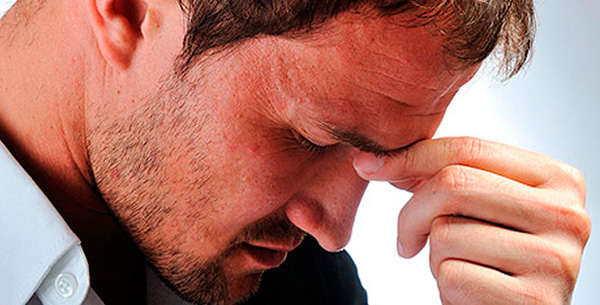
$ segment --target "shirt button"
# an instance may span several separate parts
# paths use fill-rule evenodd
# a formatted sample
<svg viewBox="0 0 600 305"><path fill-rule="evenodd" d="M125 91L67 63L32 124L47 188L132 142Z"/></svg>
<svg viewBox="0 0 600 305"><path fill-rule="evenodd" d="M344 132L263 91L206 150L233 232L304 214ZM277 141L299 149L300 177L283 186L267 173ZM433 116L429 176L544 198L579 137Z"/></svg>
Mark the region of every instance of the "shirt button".
<svg viewBox="0 0 600 305"><path fill-rule="evenodd" d="M55 281L55 288L60 296L64 298L68 298L72 296L75 292L77 288L77 281L75 277L70 273L67 272L59 274Z"/></svg>

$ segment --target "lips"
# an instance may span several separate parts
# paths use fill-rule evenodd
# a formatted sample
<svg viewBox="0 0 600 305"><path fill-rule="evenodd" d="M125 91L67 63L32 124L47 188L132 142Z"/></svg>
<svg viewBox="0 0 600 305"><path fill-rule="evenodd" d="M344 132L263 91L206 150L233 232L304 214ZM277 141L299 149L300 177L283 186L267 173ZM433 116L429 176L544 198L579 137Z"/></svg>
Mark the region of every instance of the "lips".
<svg viewBox="0 0 600 305"><path fill-rule="evenodd" d="M290 252L294 249L301 243L302 239L296 239L292 241L284 243L280 243L265 241L254 241L243 243L243 249L261 269L269 269L278 267L285 261L288 252Z"/></svg>
<svg viewBox="0 0 600 305"><path fill-rule="evenodd" d="M268 269L275 268L281 265L285 260L287 256L287 252L281 251L276 251L264 248L258 247L253 246L249 244L244 244L244 251L252 258L254 262L258 264L260 269Z"/></svg>

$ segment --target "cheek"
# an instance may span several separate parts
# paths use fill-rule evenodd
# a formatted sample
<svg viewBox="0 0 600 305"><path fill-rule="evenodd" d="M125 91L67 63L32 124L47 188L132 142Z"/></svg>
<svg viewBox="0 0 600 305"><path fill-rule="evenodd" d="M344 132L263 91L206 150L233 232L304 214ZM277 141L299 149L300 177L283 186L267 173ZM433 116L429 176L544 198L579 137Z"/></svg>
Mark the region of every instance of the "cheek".
<svg viewBox="0 0 600 305"><path fill-rule="evenodd" d="M274 131L250 130L246 129L247 133L238 133L232 132L222 138L221 144L212 151L209 158L214 159L213 166L215 181L219 196L225 200L224 204L233 210L237 217L246 221L253 221L275 212L283 207L298 190L307 176L307 168L310 167L311 161L301 154L297 149L279 138L273 136Z"/></svg>
<svg viewBox="0 0 600 305"><path fill-rule="evenodd" d="M281 150L274 145L263 141L226 145L224 153L220 154L221 162L216 170L221 186L221 194L237 198L241 205L249 206L243 202L251 201L255 208L263 207L268 210L276 209L283 204L294 192L297 187L297 181L302 175L302 161L298 158L293 158L290 153Z"/></svg>

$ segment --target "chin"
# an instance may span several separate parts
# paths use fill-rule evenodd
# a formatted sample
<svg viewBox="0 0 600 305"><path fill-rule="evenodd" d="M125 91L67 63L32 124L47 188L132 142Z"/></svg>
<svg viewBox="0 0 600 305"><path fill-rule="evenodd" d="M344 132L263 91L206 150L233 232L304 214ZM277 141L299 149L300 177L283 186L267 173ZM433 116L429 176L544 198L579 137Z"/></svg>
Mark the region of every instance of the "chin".
<svg viewBox="0 0 600 305"><path fill-rule="evenodd" d="M172 291L178 295L184 300L190 303L200 305L233 305L242 303L250 299L258 290L260 285L263 272L257 272L239 277L226 279L226 286L222 286L217 289L214 289L220 285L215 283L216 286L210 287L206 286L204 289L200 288L192 290L177 288L170 285L164 278L162 279ZM214 291L211 290L213 287Z"/></svg>
<svg viewBox="0 0 600 305"><path fill-rule="evenodd" d="M217 305L232 305L241 303L246 301L252 297L258 290L260 285L263 272L258 272L247 275L242 278L235 279L228 283L228 289L227 293L229 298L221 304L214 304Z"/></svg>

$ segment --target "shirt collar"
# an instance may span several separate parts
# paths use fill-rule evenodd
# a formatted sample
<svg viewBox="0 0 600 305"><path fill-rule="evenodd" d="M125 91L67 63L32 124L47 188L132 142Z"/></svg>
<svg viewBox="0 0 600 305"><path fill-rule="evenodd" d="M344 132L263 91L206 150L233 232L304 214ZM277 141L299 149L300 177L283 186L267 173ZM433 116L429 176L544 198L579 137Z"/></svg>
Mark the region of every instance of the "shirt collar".
<svg viewBox="0 0 600 305"><path fill-rule="evenodd" d="M88 265L78 239L43 193L26 172L13 157L5 146L0 141L0 233L0 274L0 299L7 304L25 304L36 293L43 304L82 304L88 294L90 283Z"/></svg>
<svg viewBox="0 0 600 305"><path fill-rule="evenodd" d="M9 10L16 1L17 0L0 0L0 18Z"/></svg>

